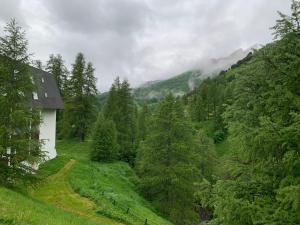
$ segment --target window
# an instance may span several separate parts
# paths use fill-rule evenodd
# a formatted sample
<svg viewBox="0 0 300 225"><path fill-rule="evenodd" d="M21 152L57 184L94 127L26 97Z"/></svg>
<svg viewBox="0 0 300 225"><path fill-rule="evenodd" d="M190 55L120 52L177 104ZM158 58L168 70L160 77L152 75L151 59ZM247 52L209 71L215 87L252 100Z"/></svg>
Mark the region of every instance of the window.
<svg viewBox="0 0 300 225"><path fill-rule="evenodd" d="M38 100L38 96L36 92L33 92L33 98L34 100Z"/></svg>

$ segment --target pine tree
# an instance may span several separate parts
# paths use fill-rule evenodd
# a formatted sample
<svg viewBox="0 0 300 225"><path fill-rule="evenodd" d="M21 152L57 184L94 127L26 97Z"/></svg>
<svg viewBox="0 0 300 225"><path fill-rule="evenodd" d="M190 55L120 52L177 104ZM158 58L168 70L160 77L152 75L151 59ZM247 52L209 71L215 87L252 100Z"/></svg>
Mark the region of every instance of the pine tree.
<svg viewBox="0 0 300 225"><path fill-rule="evenodd" d="M61 95L63 98L65 89L64 91L66 85L68 72L66 66L65 68L64 62L61 55L59 54L55 55L51 54L48 61L47 60L46 71L54 75L55 79Z"/></svg>
<svg viewBox="0 0 300 225"><path fill-rule="evenodd" d="M48 61L47 62L45 70L50 73L54 76L61 96L65 101L66 99L67 85L67 81L68 71L60 54L55 55L51 54ZM62 121L63 115L63 110L57 110L56 118L57 126L56 133L57 131L57 137L61 139L61 133L63 129L63 119Z"/></svg>
<svg viewBox="0 0 300 225"><path fill-rule="evenodd" d="M110 89L107 101L105 105L104 112L104 117L112 119L117 124L120 117L119 101L120 101L119 97L120 83L119 77L117 77Z"/></svg>
<svg viewBox="0 0 300 225"><path fill-rule="evenodd" d="M22 162L34 163L39 161L43 156L40 148L41 142L34 138L40 120L38 111L30 107L31 96L35 88L33 81L34 80L30 73L28 64L30 55L27 52L28 43L24 32L13 18L5 27L5 35L0 38L0 102L0 153L1 159L5 161L0 163L1 169L0 177L0 182L14 182L16 177L24 172L25 164Z"/></svg>
<svg viewBox="0 0 300 225"><path fill-rule="evenodd" d="M84 91L87 96L91 96L93 97L97 95L96 80L95 76L94 75L95 68L93 68L93 64L90 62L89 61L85 70L85 80Z"/></svg>
<svg viewBox="0 0 300 225"><path fill-rule="evenodd" d="M197 167L196 154L196 144L192 129L189 123L182 105L180 101L176 101L174 97L170 94L161 102L150 123L150 126L145 140L141 145L138 152L137 163L137 169L138 173L141 177L141 188L146 198L152 201L158 209L159 209L172 221L177 224L194 224L196 215L194 210L193 199L193 194L195 190L193 183L198 180L200 171Z"/></svg>
<svg viewBox="0 0 300 225"><path fill-rule="evenodd" d="M79 138L82 141L84 141L89 130L95 117L95 96L97 92L95 85L94 69L90 63L86 69L86 64L84 56L81 52L76 57L75 63L74 63L70 79L67 83L67 91L65 101L65 107L63 119L63 132L65 137Z"/></svg>
<svg viewBox="0 0 300 225"><path fill-rule="evenodd" d="M117 78L111 88L109 94L107 102L104 109L104 114L105 118L112 119L116 125L118 135L119 153L119 159L129 163L133 165L135 159L137 143L137 111L131 91L129 83L125 80L121 84L119 78Z"/></svg>
<svg viewBox="0 0 300 225"><path fill-rule="evenodd" d="M103 116L100 114L95 124L95 126L92 135L92 146L91 159L95 161L102 161L107 162L112 161L117 159L118 150L117 139L117 133L114 122L111 120L105 120Z"/></svg>

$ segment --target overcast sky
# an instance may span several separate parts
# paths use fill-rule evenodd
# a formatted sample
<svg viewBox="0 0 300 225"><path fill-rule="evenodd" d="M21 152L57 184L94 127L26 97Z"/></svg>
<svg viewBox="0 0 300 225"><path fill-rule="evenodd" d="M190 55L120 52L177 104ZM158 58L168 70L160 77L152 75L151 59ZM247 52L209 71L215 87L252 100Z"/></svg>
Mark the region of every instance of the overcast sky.
<svg viewBox="0 0 300 225"><path fill-rule="evenodd" d="M98 88L102 91L107 90L116 76L128 79L132 85L136 86L147 81L167 78L173 75L195 68L205 58L215 58L227 55L239 48L247 48L255 44L264 44L273 40L269 27L273 26L277 17L277 9L288 14L290 5L290 0L0 0L0 21L1 29L12 17L16 18L26 31L30 52L34 54L34 59L40 59L45 63L51 53L61 53L69 69L78 51L84 53L87 61L91 61L96 68L96 75L98 79Z"/></svg>

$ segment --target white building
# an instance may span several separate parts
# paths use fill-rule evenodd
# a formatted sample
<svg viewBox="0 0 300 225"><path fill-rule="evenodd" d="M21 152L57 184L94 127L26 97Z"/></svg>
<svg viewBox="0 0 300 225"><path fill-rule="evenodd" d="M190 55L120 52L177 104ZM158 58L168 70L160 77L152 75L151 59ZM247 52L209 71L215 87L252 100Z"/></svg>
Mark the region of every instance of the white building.
<svg viewBox="0 0 300 225"><path fill-rule="evenodd" d="M32 106L41 110L41 116L42 122L39 128L39 139L43 141L42 149L46 154L45 160L49 160L55 158L57 154L56 151L56 111L59 109L63 109L63 102L57 85L55 79L53 75L49 73L39 69L31 67L31 71L33 75L34 79L34 83L35 83L37 87L37 91L33 93Z"/></svg>

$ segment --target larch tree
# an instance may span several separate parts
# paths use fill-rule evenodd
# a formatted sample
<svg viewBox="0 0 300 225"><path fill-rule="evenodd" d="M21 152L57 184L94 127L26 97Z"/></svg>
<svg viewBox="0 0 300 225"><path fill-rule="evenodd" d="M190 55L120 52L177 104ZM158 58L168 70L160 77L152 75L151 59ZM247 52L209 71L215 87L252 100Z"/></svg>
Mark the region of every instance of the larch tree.
<svg viewBox="0 0 300 225"><path fill-rule="evenodd" d="M13 18L4 29L4 36L0 38L0 108L0 147L1 165L0 182L14 182L19 175L24 173L25 169L30 170L29 164L38 162L42 159L43 155L41 151L41 144L39 140L34 138L40 121L39 112L31 107L32 94L35 90L35 86L28 66L30 55L27 51L28 42L25 37L25 33Z"/></svg>
<svg viewBox="0 0 300 225"><path fill-rule="evenodd" d="M90 62L86 68L86 63L84 55L80 52L76 57L75 62L73 66L70 78L67 82L67 96L65 99L65 107L63 121L63 132L66 137L78 138L82 141L84 141L92 124L92 118L94 118L95 106L96 102L91 100L95 99L97 93L96 84L95 85L96 80L94 76L94 69Z"/></svg>
<svg viewBox="0 0 300 225"><path fill-rule="evenodd" d="M111 88L109 94L107 102L104 109L104 114L105 118L113 120L116 125L117 131L117 138L119 146L119 159L126 162L130 163L132 165L134 164L136 152L137 144L137 111L131 91L130 85L126 80L121 83L118 77Z"/></svg>
<svg viewBox="0 0 300 225"><path fill-rule="evenodd" d="M142 142L138 151L137 162L137 171L141 178L141 189L145 196L172 221L176 224L195 224L196 220L196 215L193 204L194 200L194 195L195 188L193 184L200 178L200 171L197 165L196 148L197 144L194 137L192 128L188 121L185 111L180 101L176 100L170 93L159 105L151 120L147 135L144 142Z"/></svg>
<svg viewBox="0 0 300 225"><path fill-rule="evenodd" d="M54 75L61 96L65 99L66 97L67 88L68 82L67 84L68 71L60 54L55 55L51 54L48 61L47 62L45 70L50 73ZM63 115L63 110L61 109L57 111L56 119L57 125L57 130L56 130L58 138L61 138L61 133L63 129L62 127L63 125L63 119L62 121Z"/></svg>
<svg viewBox="0 0 300 225"><path fill-rule="evenodd" d="M63 98L67 80L68 72L61 55L59 54L56 55L52 54L49 56L49 60L47 61L46 70L48 72L54 75L55 79L61 95Z"/></svg>

